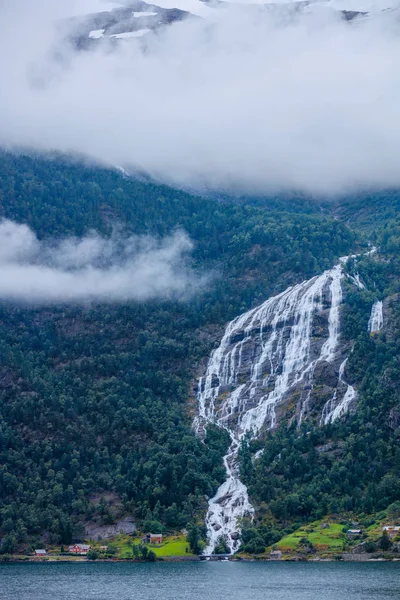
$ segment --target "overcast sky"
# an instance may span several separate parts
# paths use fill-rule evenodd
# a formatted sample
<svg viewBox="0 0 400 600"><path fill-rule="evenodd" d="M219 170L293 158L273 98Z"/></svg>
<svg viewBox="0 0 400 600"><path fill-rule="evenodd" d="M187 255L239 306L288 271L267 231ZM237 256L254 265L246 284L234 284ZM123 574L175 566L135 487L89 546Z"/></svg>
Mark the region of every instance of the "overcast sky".
<svg viewBox="0 0 400 600"><path fill-rule="evenodd" d="M146 36L144 52L143 39L122 42L118 51L74 53L64 45L54 23L61 10L56 0L0 0L0 143L29 146L44 150L79 151L107 164L137 167L165 180L184 185L226 187L239 191L263 193L273 190L290 189L327 194L369 187L400 184L400 27L390 14L349 24L327 9L290 20L274 18L258 8L245 12L240 8L216 10L214 17L172 25L157 35Z"/></svg>

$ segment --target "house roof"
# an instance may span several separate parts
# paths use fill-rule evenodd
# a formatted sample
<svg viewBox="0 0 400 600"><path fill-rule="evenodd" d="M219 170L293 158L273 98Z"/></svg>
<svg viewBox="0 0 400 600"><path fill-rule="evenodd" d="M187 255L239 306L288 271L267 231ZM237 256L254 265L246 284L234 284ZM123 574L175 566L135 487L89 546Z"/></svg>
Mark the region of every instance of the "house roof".
<svg viewBox="0 0 400 600"><path fill-rule="evenodd" d="M346 533L354 534L358 534L362 532L362 530L360 529L351 529Z"/></svg>
<svg viewBox="0 0 400 600"><path fill-rule="evenodd" d="M46 554L46 550L44 549L36 549L35 552L37 554Z"/></svg>

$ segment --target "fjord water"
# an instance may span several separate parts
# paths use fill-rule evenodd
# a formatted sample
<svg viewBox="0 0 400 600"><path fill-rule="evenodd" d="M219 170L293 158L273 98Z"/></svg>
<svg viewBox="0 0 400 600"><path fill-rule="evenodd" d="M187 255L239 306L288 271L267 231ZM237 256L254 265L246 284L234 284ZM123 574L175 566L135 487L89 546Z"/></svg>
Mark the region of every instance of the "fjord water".
<svg viewBox="0 0 400 600"><path fill-rule="evenodd" d="M131 600L230 600L351 600L391 600L400 598L400 563L240 563L228 562L209 562L138 564L109 563L53 564L0 564L0 596L2 600Z"/></svg>

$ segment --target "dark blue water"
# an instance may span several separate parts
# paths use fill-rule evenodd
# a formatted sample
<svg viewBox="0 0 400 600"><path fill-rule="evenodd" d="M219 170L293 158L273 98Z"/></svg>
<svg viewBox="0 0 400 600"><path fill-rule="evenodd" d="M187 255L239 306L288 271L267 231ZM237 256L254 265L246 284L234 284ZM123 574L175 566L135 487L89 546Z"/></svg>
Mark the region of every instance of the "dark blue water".
<svg viewBox="0 0 400 600"><path fill-rule="evenodd" d="M400 563L268 563L194 562L189 563L126 564L120 563L82 564L10 564L0 565L0 600L182 600L390 600L400 600Z"/></svg>

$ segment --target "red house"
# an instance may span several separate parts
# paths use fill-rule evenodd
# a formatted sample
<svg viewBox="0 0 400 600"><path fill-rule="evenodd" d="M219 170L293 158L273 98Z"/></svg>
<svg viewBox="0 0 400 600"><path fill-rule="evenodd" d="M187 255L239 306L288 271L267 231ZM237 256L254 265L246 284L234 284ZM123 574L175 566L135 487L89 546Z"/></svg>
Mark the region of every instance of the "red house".
<svg viewBox="0 0 400 600"><path fill-rule="evenodd" d="M82 544L74 544L76 545L69 546L68 551L70 553L82 555L86 555L91 548L91 546L90 545Z"/></svg>
<svg viewBox="0 0 400 600"><path fill-rule="evenodd" d="M143 539L142 537L142 542L154 545L158 545L162 544L162 540L163 536L162 534L154 534L148 533Z"/></svg>
<svg viewBox="0 0 400 600"><path fill-rule="evenodd" d="M150 544L161 544L162 542L162 538L163 538L162 534L150 534Z"/></svg>

